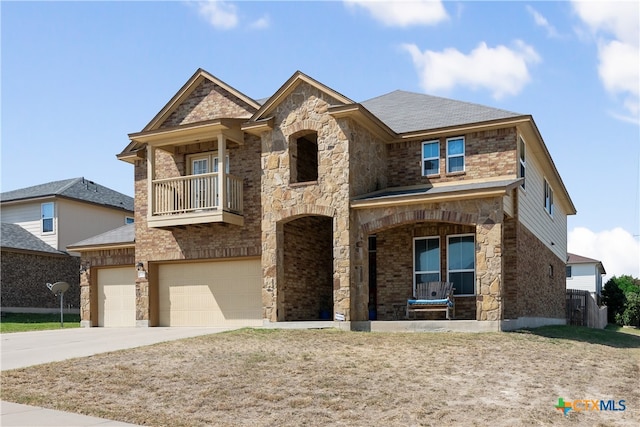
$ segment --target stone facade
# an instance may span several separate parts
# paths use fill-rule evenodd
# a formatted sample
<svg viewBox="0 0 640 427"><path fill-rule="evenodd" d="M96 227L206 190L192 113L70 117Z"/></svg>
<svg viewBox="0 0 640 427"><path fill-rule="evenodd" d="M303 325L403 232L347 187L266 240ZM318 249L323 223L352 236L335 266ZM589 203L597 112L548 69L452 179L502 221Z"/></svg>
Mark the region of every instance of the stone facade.
<svg viewBox="0 0 640 427"><path fill-rule="evenodd" d="M46 283L54 283L60 281L68 282L70 287L64 296L64 309L78 310L80 305L79 272L80 257L68 256L52 256L45 254L27 253L8 251L3 250L0 258L1 266L0 270L2 277L1 301L3 309L17 308L23 310L34 309L50 309L54 310L60 308L60 300L45 287Z"/></svg>

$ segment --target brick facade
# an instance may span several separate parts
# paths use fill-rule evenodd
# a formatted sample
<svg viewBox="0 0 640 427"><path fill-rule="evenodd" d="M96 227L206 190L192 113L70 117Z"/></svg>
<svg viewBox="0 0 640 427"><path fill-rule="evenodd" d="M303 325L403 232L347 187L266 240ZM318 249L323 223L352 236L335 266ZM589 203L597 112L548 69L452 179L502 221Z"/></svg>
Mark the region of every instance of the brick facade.
<svg viewBox="0 0 640 427"><path fill-rule="evenodd" d="M3 250L0 259L2 280L2 289L1 300L2 308L14 308L27 309L31 308L46 309L60 309L60 300L44 285L61 281L69 283L70 287L64 296L64 308L69 308L75 310L79 310L80 300L79 278L78 273L81 258L72 256L50 256L45 254L23 253Z"/></svg>

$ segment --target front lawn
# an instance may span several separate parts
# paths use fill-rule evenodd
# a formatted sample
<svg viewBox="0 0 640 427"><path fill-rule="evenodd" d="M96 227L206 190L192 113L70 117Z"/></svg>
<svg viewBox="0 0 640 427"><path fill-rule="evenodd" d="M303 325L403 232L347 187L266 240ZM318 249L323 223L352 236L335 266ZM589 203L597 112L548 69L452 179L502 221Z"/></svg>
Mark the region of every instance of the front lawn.
<svg viewBox="0 0 640 427"><path fill-rule="evenodd" d="M56 329L61 329L60 314L43 314L21 313L3 313L0 319L0 333L22 332L39 330ZM63 320L64 328L76 328L80 327L80 314L64 314Z"/></svg>
<svg viewBox="0 0 640 427"><path fill-rule="evenodd" d="M142 425L165 426L375 426L420 425L509 426L550 425L640 425L640 337L609 331L596 331L578 327L554 327L507 333L366 333L329 330L276 330L246 329L170 342L69 361L3 372L0 399L81 413ZM567 416L555 408L560 397L566 402L581 399L626 401L625 411L569 411Z"/></svg>

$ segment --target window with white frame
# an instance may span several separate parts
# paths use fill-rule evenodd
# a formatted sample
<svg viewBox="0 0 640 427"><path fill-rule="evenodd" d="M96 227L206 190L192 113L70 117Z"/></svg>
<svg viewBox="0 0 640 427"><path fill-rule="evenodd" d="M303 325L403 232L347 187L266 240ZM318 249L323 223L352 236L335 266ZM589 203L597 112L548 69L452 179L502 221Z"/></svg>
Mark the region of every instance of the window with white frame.
<svg viewBox="0 0 640 427"><path fill-rule="evenodd" d="M54 202L50 202L46 203L41 203L41 227L42 233L53 233L55 230L54 218L55 210L55 206Z"/></svg>
<svg viewBox="0 0 640 427"><path fill-rule="evenodd" d="M424 283L436 281L440 281L440 241L439 237L429 237L425 238L418 238L414 239L414 288L416 283Z"/></svg>
<svg viewBox="0 0 640 427"><path fill-rule="evenodd" d="M422 144L422 166L423 164L422 175L424 176L437 175L441 172L439 171L440 159L440 145L439 141L424 141Z"/></svg>
<svg viewBox="0 0 640 427"><path fill-rule="evenodd" d="M446 153L447 173L465 172L465 144L464 137L457 137L455 138L448 138L446 141L447 148Z"/></svg>
<svg viewBox="0 0 640 427"><path fill-rule="evenodd" d="M525 181L524 181L526 173L526 152L525 143L522 137L519 137L518 142L519 142L518 146L519 152L519 178L523 179L521 186L525 190Z"/></svg>
<svg viewBox="0 0 640 427"><path fill-rule="evenodd" d="M472 233L468 235L460 235L448 236L447 258L448 270L448 281L453 283L455 290L454 295L475 295L475 237Z"/></svg>
<svg viewBox="0 0 640 427"><path fill-rule="evenodd" d="M545 209L549 215L553 216L554 210L553 190L545 178L544 183L544 203Z"/></svg>

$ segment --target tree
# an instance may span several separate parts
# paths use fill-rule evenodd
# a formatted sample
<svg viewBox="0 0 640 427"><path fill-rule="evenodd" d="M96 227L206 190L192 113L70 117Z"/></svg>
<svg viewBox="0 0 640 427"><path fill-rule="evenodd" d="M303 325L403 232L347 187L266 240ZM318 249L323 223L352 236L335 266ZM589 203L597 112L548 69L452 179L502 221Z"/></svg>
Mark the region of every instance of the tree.
<svg viewBox="0 0 640 427"><path fill-rule="evenodd" d="M621 320L624 325L629 325L633 326L640 327L640 293L634 292L630 292L625 294L626 298L625 308L621 316Z"/></svg>
<svg viewBox="0 0 640 427"><path fill-rule="evenodd" d="M606 282L605 286L602 293L603 295L603 302L608 308L608 323L616 323L617 319L616 316L617 314L621 315L623 310L626 299L624 292L620 287L618 283L618 278L614 276Z"/></svg>
<svg viewBox="0 0 640 427"><path fill-rule="evenodd" d="M619 277L614 276L606 283L603 292L603 302L608 308L608 321L611 323L616 323L620 325L640 325L640 280L636 279L629 275L623 275Z"/></svg>

